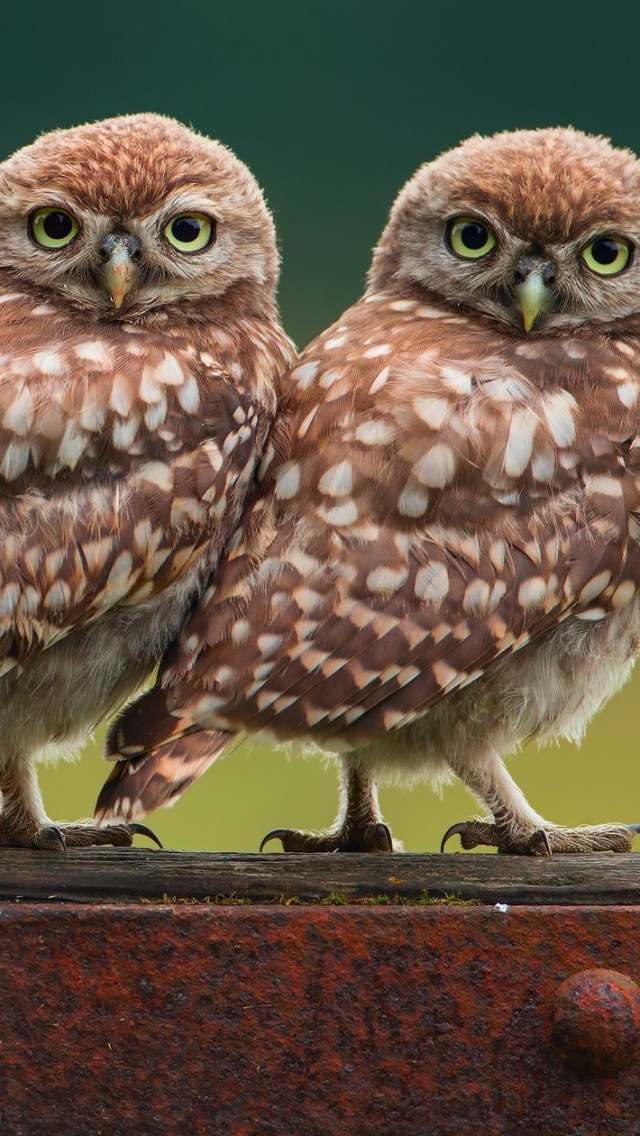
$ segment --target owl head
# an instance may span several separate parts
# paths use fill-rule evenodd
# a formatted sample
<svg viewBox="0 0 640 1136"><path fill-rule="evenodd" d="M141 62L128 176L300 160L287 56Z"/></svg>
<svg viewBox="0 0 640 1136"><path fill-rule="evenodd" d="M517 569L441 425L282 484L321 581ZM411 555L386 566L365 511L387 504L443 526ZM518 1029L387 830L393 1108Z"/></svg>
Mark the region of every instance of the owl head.
<svg viewBox="0 0 640 1136"><path fill-rule="evenodd" d="M273 224L260 190L249 170L223 145L191 131L174 120L153 114L138 114L48 133L0 164L0 278L6 284L61 299L97 319L124 320L177 303L196 319L210 299L232 295L236 306L244 304L254 314L273 309L278 263Z"/></svg>
<svg viewBox="0 0 640 1136"><path fill-rule="evenodd" d="M475 310L516 329L536 333L594 323L622 321L640 311L640 186L640 163L631 152L612 147L608 140L567 128L502 133L486 138L475 136L421 168L400 192L375 254L369 281L371 289L417 290L453 305Z"/></svg>

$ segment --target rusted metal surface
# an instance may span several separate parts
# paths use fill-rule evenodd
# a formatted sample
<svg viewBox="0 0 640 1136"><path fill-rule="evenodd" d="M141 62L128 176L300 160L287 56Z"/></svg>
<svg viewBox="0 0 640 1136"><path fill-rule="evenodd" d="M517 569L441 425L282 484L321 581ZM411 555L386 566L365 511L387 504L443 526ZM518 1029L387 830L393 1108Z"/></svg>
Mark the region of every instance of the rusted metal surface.
<svg viewBox="0 0 640 1136"><path fill-rule="evenodd" d="M3 980L0 1043L0 1132L5 1136L129 1136L136 1131L146 1136L458 1136L469 1131L491 1136L624 1136L640 1131L640 1061L611 1076L589 1076L569 1068L550 1044L554 1000L559 984L579 972L602 966L639 979L639 908L487 908L74 905L0 905L0 971Z"/></svg>
<svg viewBox="0 0 640 1136"><path fill-rule="evenodd" d="M382 895L392 900L413 900L426 891L432 897L456 896L485 903L532 904L640 904L640 854L556 855L550 858L483 854L406 854L396 855L346 854L249 854L168 852L146 849L76 849L64 854L14 849L0 850L0 898L47 899L130 902L168 897L200 899L232 895L257 901L271 901L281 896L309 901L337 894L348 899Z"/></svg>
<svg viewBox="0 0 640 1136"><path fill-rule="evenodd" d="M593 1074L611 1074L625 1068L637 1056L640 1039L640 988L629 976L607 968L592 968L573 975L566 979L554 994L550 1014L551 1022L550 1041L559 1054L570 1066L582 1072Z"/></svg>

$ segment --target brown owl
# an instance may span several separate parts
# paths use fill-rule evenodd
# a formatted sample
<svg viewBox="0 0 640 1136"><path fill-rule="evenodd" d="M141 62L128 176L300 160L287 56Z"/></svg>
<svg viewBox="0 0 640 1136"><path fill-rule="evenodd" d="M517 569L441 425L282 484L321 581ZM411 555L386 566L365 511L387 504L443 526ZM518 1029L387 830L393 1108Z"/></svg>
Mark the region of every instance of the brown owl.
<svg viewBox="0 0 640 1136"><path fill-rule="evenodd" d="M109 740L110 756L131 758L118 764L100 799L101 815L129 818L178 793L237 730L272 740L300 739L336 756L343 770L343 807L334 829L323 835L275 829L286 850L368 850L393 848L375 797L380 778L445 780L455 773L486 807L492 818L453 826L466 848L488 843L505 852L628 850L638 826L618 824L568 829L553 826L532 810L504 767L503 757L528 738L580 737L589 719L628 677L640 645L640 164L632 154L570 129L547 129L473 138L419 170L400 193L374 256L366 295L310 346L286 378L279 420L263 460L261 490L251 502L223 568L164 661L157 686L117 721Z"/></svg>
<svg viewBox="0 0 640 1136"><path fill-rule="evenodd" d="M272 222L254 178L228 149L166 118L145 113L48 134L0 165L0 792L0 844L43 848L100 843L130 844L135 826L56 826L47 821L38 788L35 761L56 751L67 752L147 678L180 627L238 521L275 406L274 380L294 359L291 345L280 328L274 296L278 267Z"/></svg>

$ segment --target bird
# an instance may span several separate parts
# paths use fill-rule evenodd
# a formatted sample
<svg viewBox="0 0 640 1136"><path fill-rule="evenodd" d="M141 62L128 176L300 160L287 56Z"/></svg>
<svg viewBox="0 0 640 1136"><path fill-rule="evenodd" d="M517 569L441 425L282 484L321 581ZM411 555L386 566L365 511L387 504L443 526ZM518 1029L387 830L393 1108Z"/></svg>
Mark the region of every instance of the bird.
<svg viewBox="0 0 640 1136"><path fill-rule="evenodd" d="M639 826L616 823L565 827L549 822L532 808L508 771L504 760L526 740L580 739L591 717L628 679L640 646L640 163L633 153L572 128L554 127L473 137L421 167L399 193L373 256L364 295L310 345L281 382L280 404L252 497L223 562L162 662L156 684L114 720L105 755L117 761L97 803L101 817L132 818L178 796L232 739L244 731L262 741L297 744L335 757L341 772L341 804L335 825L319 834L286 827L272 830L286 852L399 851L379 809L377 783L461 780L483 806L483 816L451 826L442 843L458 834L464 849L485 846L519 855L630 850Z"/></svg>
<svg viewBox="0 0 640 1136"><path fill-rule="evenodd" d="M280 325L275 295L279 264L272 219L253 174L227 147L159 114L141 113L49 132L0 163L0 845L55 850L98 844L130 845L141 825L54 822L48 818L38 784L37 761L57 755L70 756L97 725L148 681L238 523L275 407L277 376L294 362L293 346Z"/></svg>

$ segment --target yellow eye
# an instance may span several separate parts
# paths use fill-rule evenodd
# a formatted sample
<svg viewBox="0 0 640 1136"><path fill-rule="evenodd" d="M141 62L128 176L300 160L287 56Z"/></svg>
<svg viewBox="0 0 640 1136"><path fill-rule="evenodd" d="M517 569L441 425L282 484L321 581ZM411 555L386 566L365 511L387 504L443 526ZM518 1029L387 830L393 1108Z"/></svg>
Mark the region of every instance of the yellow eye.
<svg viewBox="0 0 640 1136"><path fill-rule="evenodd" d="M79 230L79 226L73 217L65 211L60 209L42 208L35 211L29 219L29 227L32 238L42 247L53 250L65 247L74 239Z"/></svg>
<svg viewBox="0 0 640 1136"><path fill-rule="evenodd" d="M598 238L583 250L581 255L589 268L597 274L607 276L615 275L623 271L630 263L632 250L630 242L621 237L608 236Z"/></svg>
<svg viewBox="0 0 640 1136"><path fill-rule="evenodd" d="M496 238L487 225L473 217L459 217L452 220L449 224L447 232L447 238L450 247L455 254L465 259L474 259L481 258L493 249L496 244Z"/></svg>
<svg viewBox="0 0 640 1136"><path fill-rule="evenodd" d="M184 213L171 219L164 229L164 234L168 241L177 249L182 252L191 253L202 251L213 242L215 235L215 221L203 214L196 213L192 214Z"/></svg>

